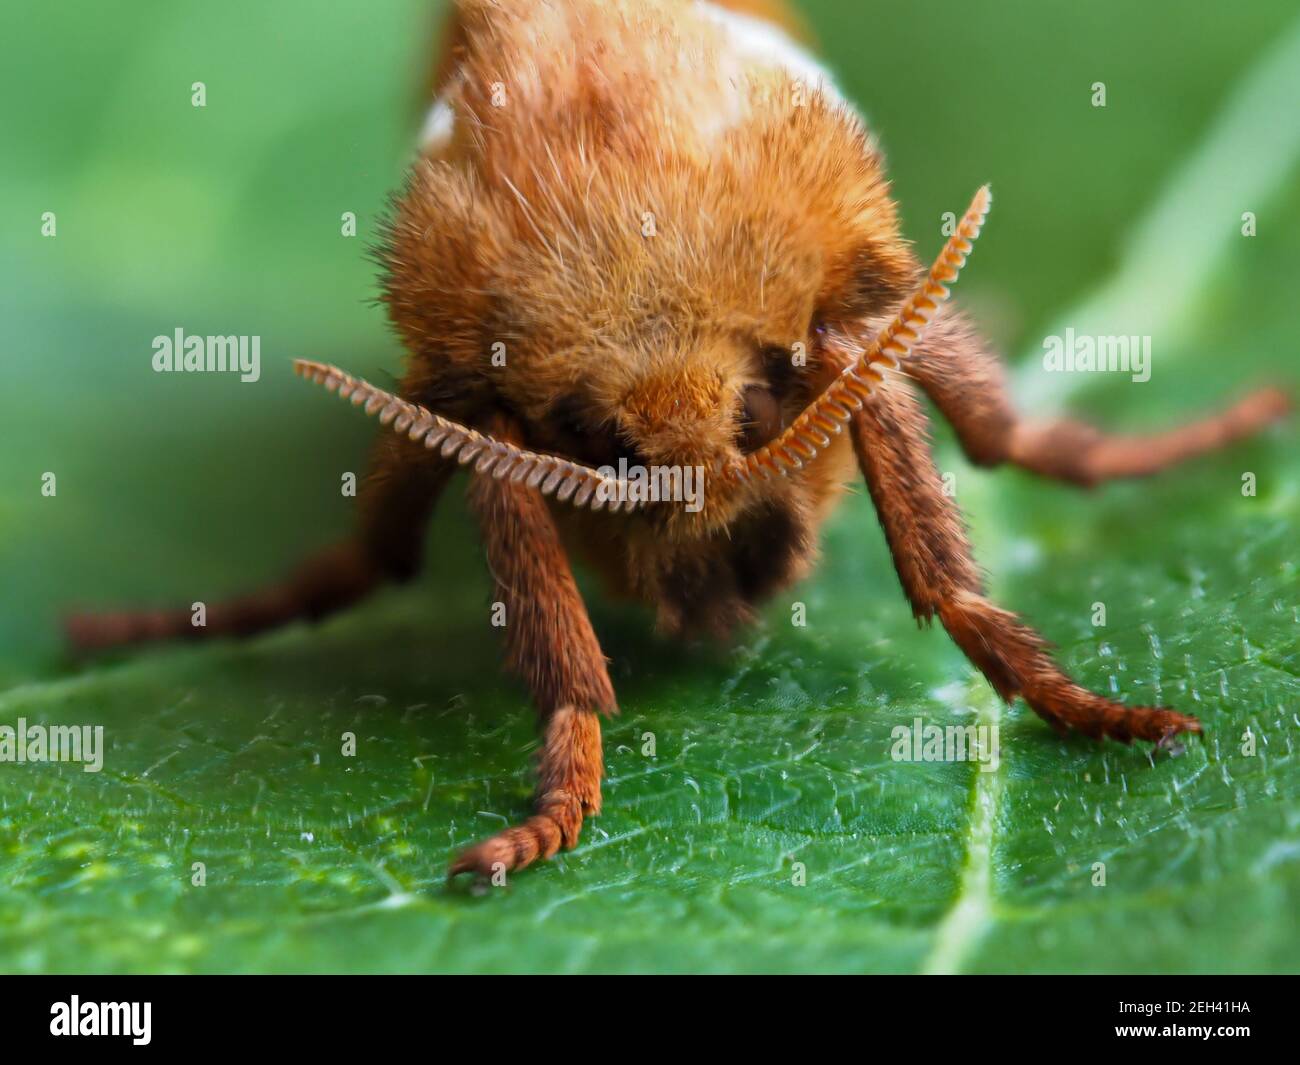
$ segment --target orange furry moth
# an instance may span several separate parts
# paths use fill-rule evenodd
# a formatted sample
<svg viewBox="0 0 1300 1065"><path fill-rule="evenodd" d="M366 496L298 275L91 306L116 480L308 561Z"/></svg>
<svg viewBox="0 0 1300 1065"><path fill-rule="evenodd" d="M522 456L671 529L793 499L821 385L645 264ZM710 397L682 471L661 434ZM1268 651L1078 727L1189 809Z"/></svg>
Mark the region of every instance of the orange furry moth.
<svg viewBox="0 0 1300 1065"><path fill-rule="evenodd" d="M583 821L601 808L601 715L617 711L605 659L570 570L571 552L589 561L615 591L651 603L665 631L727 633L812 566L819 528L846 483L865 479L915 618L938 621L1004 700L1019 697L1056 729L1129 742L1200 732L1198 720L1166 707L1127 706L1083 689L1057 667L1042 636L987 598L958 510L940 488L917 387L953 425L964 451L979 465L1011 464L1080 486L1151 473L1254 432L1287 410L1280 391L1257 391L1222 412L1168 432L1116 437L1075 421L1024 421L1011 406L997 357L946 300L991 205L983 188L927 274L902 236L875 140L803 44L796 21L777 0L460 0L447 37L420 150L384 235L384 300L410 360L396 395L317 362L298 362L297 370L383 422L353 537L307 562L278 585L209 608L206 628L191 628L188 610L75 615L67 621L71 642L85 650L153 639L248 634L342 610L382 584L417 572L425 524L454 471L464 467L489 566L508 610L505 653L536 701L543 739L532 815L453 858L451 874L514 871L576 843Z"/></svg>

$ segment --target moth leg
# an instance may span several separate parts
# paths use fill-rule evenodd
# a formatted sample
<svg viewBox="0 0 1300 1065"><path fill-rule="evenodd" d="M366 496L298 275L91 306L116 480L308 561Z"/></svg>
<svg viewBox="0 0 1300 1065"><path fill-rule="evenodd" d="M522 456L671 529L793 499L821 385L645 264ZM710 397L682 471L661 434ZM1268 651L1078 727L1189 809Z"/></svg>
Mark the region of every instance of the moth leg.
<svg viewBox="0 0 1300 1065"><path fill-rule="evenodd" d="M1061 733L1073 729L1094 738L1109 737L1126 743L1135 738L1156 742L1183 731L1201 732L1198 720L1166 708L1125 706L1085 690L1059 670L1048 653L1048 643L1015 615L987 599L959 511L943 491L928 445L928 428L924 412L902 379L892 376L851 421L853 445L893 556L895 567L917 620L929 623L936 614L950 636L1005 701L1018 695Z"/></svg>
<svg viewBox="0 0 1300 1065"><path fill-rule="evenodd" d="M359 494L359 528L353 538L310 557L281 582L240 597L207 606L204 626L195 626L190 609L135 610L75 613L63 619L69 645L80 651L94 651L122 645L152 641L250 635L301 619L320 619L360 601L386 580L406 581L419 570L425 530L434 505L454 468L403 436L385 434L377 441L368 475Z"/></svg>
<svg viewBox="0 0 1300 1065"><path fill-rule="evenodd" d="M538 490L483 475L472 478L469 495L471 508L479 521L498 598L506 607L505 641L508 664L525 680L539 711L543 736L532 816L461 853L450 865L449 878L468 871L484 877L521 868L576 844L584 817L600 812L603 769L599 713L616 713L616 700L604 658L547 505ZM519 439L503 418L491 432L498 439Z"/></svg>
<svg viewBox="0 0 1300 1065"><path fill-rule="evenodd" d="M1038 474L1087 487L1109 479L1149 475L1252 434L1285 415L1291 407L1287 396L1276 387L1253 391L1222 411L1169 430L1150 434L1111 435L1079 421L1064 419L1035 421L1022 419L1014 409L1001 363L960 314L949 312L934 322L921 343L906 362L906 372L920 384L954 428L966 455L978 465L991 466L1008 462Z"/></svg>

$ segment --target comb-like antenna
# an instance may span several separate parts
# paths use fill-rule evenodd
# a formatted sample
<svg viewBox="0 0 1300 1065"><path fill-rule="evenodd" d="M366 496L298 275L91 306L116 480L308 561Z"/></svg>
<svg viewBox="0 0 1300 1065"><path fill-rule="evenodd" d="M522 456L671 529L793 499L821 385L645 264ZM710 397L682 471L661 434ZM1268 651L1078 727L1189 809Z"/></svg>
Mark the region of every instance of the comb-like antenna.
<svg viewBox="0 0 1300 1065"><path fill-rule="evenodd" d="M987 184L979 189L955 231L936 260L922 286L904 303L891 322L878 333L873 343L774 440L729 466L723 474L734 483L743 483L759 475L766 477L799 469L830 443L831 436L839 433L855 411L861 408L874 387L885 380L878 367L894 369L911 351L941 305L951 295L947 285L955 281L980 232L992 200Z"/></svg>
<svg viewBox="0 0 1300 1065"><path fill-rule="evenodd" d="M433 413L418 404L413 404L330 365L299 359L294 362L295 372L350 401L389 426L430 450L440 447L440 455L466 466L473 462L475 474L490 474L494 479L522 483L558 500L594 510L630 511L643 505L626 482L602 475L599 471L557 456L539 454L493 438Z"/></svg>

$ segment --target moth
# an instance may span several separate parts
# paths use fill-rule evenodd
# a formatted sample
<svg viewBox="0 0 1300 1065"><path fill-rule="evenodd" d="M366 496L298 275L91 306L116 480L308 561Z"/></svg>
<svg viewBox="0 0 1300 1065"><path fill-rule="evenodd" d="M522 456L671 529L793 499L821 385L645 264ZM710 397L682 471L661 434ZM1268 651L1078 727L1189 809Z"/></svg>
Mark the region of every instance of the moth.
<svg viewBox="0 0 1300 1065"><path fill-rule="evenodd" d="M154 639L252 634L299 619L320 619L418 571L427 521L457 468L468 467L468 498L506 614L506 659L527 685L540 717L538 783L531 816L454 857L449 874L515 871L577 843L582 823L601 809L601 717L617 712L607 664L571 572L571 558L593 567L613 594L651 603L663 631L724 636L753 618L757 606L811 570L822 524L849 483L865 479L914 618L939 623L1005 701L1019 697L1057 731L1158 743L1202 729L1195 718L1165 707L1129 706L1086 690L1059 669L1038 632L987 597L959 512L933 465L921 392L953 426L964 452L980 467L1007 463L1078 486L1150 474L1256 431L1288 410L1281 390L1257 390L1221 412L1172 430L1117 437L1072 420L1028 421L1013 408L998 358L947 297L991 206L982 188L928 272L901 233L879 149L861 118L807 49L796 15L776 0L459 0L448 27L420 152L394 205L382 242L383 300L409 359L395 395L322 363L298 362L298 372L378 416L382 425L351 539L309 560L279 585L209 609L205 628L193 628L188 611L123 612L70 617L71 642L90 649ZM703 488L693 507L680 498L689 472Z"/></svg>

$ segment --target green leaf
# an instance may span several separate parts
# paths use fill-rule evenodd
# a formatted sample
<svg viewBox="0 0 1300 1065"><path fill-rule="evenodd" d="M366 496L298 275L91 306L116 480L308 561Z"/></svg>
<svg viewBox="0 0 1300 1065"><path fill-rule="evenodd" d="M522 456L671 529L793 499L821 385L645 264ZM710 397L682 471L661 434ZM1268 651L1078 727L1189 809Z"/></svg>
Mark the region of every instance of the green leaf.
<svg viewBox="0 0 1300 1065"><path fill-rule="evenodd" d="M865 494L852 496L828 529L822 567L729 648L672 645L653 637L646 614L588 595L624 712L606 725L605 813L585 826L580 847L480 895L443 885L450 855L527 811L536 734L524 691L500 671L485 571L458 498L437 515L425 577L318 627L297 626L254 641L152 650L78 666L62 659L54 621L66 604L211 600L265 580L348 525L339 474L358 469L372 426L289 379L288 359L306 353L366 371L395 363L378 314L358 302L373 288L357 242L337 237L341 209L372 222L401 154L399 30L416 5L392 3L367 16L378 49L351 51L362 27L334 22L318 41L293 44L294 5L275 5L262 36L223 20L195 44L196 10L120 37L131 63L95 58L84 24L69 25L0 76L36 78L27 170L3 178L26 217L6 237L0 289L23 297L7 314L14 353L0 480L0 722L104 726L105 767L0 763L0 969L15 971L1293 971L1300 952L1299 608L1296 598L1300 463L1291 426L1153 481L1082 494L1016 473L973 471L941 436L940 467L952 473L997 597L1058 642L1061 662L1089 687L1197 713L1207 734L1175 755L1057 736L1024 707L1002 708L942 633L913 627ZM1165 422L1214 404L1254 379L1295 379L1296 318L1287 292L1300 199L1293 160L1258 202L1259 236L1237 238L1238 217L1185 221L1225 229L1174 328L1157 334L1152 382L1059 380L1072 409L1115 427ZM998 321L997 291L1027 301L1001 320L1042 313L1051 240L1096 263L1120 242L1115 227L1078 226L1070 196L1043 197L1033 227L993 173L1000 198L970 269L974 301ZM934 105L889 99L885 132L922 253L938 247L937 218L986 176L906 176L943 143L924 127ZM149 339L176 328L263 335L264 380L251 386L148 373ZM1120 164L1143 145L1151 107L1179 113L1180 96L1151 71L1140 108L1111 104L1104 218L1150 203L1155 194ZM1222 14L1204 43L1176 42L1181 65L1223 93L1289 12ZM1000 765L892 760L893 731L915 721L1000 725ZM1009 167L1032 168L1046 136L1061 154L1090 113L1059 121L1064 98L1028 101L1019 133L975 97L950 108L1005 141ZM73 148L85 131L54 59L75 56L108 96L76 178ZM1060 35L1047 25L982 91L1023 90ZM292 74L255 79L256 61L346 75L296 105L260 106L292 88ZM1098 23L1054 61L1084 92L1110 28ZM974 50L999 48L1011 17L996 5L969 15ZM206 115L189 114L187 88L204 60L217 65ZM30 219L59 210L59 238L43 242ZM918 85L948 63L938 48L910 73ZM1198 65L1196 48L1239 57L1238 68ZM1204 129L1164 130L1182 158ZM901 34L908 14L872 13ZM58 495L40 495L44 471L58 474ZM807 604L807 626L791 625L793 602ZM1093 627L1093 603L1106 604L1107 626ZM340 149L339 128L366 142Z"/></svg>

